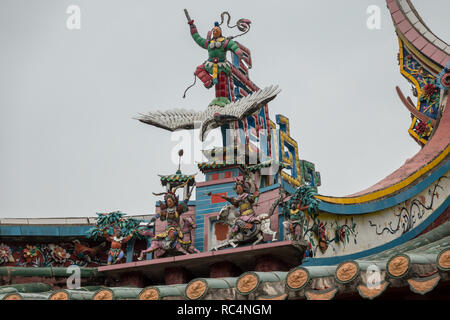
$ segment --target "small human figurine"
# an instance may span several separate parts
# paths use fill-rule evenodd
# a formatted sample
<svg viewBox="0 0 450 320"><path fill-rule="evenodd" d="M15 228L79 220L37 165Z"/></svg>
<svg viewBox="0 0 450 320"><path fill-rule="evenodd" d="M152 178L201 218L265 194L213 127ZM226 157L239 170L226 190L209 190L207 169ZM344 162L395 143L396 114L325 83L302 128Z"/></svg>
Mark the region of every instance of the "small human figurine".
<svg viewBox="0 0 450 320"><path fill-rule="evenodd" d="M176 235L181 239L183 239L183 235L180 226L180 217L183 213L188 211L188 203L189 199L186 199L179 203L178 198L174 192L170 191L165 193L164 199L164 203L160 207L160 213L155 215L155 217L160 219L160 221L167 221L166 231L156 236L158 238L163 238L167 236L167 230L172 227L175 229Z"/></svg>
<svg viewBox="0 0 450 320"><path fill-rule="evenodd" d="M144 250L142 250L138 258L139 261L143 260L145 254L155 252L155 258L159 258L164 255L168 251L176 251L182 254L190 254L190 252L184 248L180 241L178 233L175 229L175 227L168 227L164 232L159 234L155 237L153 239L150 247Z"/></svg>
<svg viewBox="0 0 450 320"><path fill-rule="evenodd" d="M308 210L309 206L300 207L300 201L297 203L292 203L290 208L288 210L287 219L285 226L287 226L288 232L292 237L292 240L300 240L302 237L304 218L304 210Z"/></svg>
<svg viewBox="0 0 450 320"><path fill-rule="evenodd" d="M208 50L208 60L199 66L194 73L203 83L206 88L210 88L215 84L216 93L216 97L210 105L214 104L223 106L229 103L229 79L231 67L229 62L226 59L227 50L230 50L240 57L243 57L243 52L239 47L237 43L230 38L225 38L222 34L222 30L218 22L216 22L212 30L208 34L206 39L201 37L198 32L193 20L189 16L185 9L186 17L187 17L191 35L195 42L201 47Z"/></svg>
<svg viewBox="0 0 450 320"><path fill-rule="evenodd" d="M112 236L108 235L106 231L105 230L104 237L105 237L107 241L111 242L111 247L108 254L108 260L107 265L119 263L122 258L124 257L124 253L122 249L122 245L127 242L133 237L133 233L126 237L123 237L122 232L119 228L114 230L114 235Z"/></svg>
<svg viewBox="0 0 450 320"><path fill-rule="evenodd" d="M234 198L224 196L220 196L225 200L231 203L234 207L239 208L239 215L236 220L235 224L232 229L230 233L230 237L235 236L240 229L247 233L253 229L255 223L261 223L259 218L254 211L253 207L257 200L259 195L259 191L257 190L252 194L250 194L250 186L244 181L240 180L236 180L235 184L234 189L238 196Z"/></svg>

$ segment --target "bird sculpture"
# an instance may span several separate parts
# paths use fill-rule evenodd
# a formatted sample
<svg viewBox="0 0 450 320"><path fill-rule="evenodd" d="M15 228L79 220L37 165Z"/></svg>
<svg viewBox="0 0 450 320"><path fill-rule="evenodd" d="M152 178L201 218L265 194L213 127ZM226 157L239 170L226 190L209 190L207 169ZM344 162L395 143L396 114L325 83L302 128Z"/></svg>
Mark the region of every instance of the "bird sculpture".
<svg viewBox="0 0 450 320"><path fill-rule="evenodd" d="M106 243L104 242L97 246L92 248L88 247L84 245L78 240L73 240L74 246L74 254L80 258L87 261L87 262L91 262L93 258L97 256L100 251L105 247Z"/></svg>
<svg viewBox="0 0 450 320"><path fill-rule="evenodd" d="M276 86L270 86L260 90L239 99L224 106L213 105L208 106L206 110L202 111L179 109L173 109L165 111L160 111L150 112L146 114L140 114L136 119L144 123L168 130L173 131L180 129L195 129L197 123L200 128L200 140L205 141L206 136L211 130L231 122L241 120L259 111L262 107L275 98L281 90Z"/></svg>

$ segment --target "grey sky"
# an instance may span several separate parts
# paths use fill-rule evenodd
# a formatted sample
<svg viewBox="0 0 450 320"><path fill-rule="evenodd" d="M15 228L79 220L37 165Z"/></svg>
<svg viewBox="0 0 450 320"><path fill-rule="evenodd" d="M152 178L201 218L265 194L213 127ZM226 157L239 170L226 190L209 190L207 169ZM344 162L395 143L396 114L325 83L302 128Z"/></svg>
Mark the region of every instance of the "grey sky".
<svg viewBox="0 0 450 320"><path fill-rule="evenodd" d="M251 32L238 40L252 50L253 68L250 72L252 80L260 87L278 83L283 91L269 106L272 120L277 112L291 118L291 135L299 144L299 158L314 162L322 177L321 194L339 196L356 192L379 181L420 150L407 133L411 117L397 97L394 87L398 85L411 96L410 87L399 73L397 62L398 43L385 2L380 0L312 1L206 1L70 0L46 1L0 0L0 149L0 217L94 216L96 212L119 210L131 214L152 213L156 198L150 194L161 190L157 174L173 173L177 166L169 161L174 144L169 132L142 124L131 118L140 112L172 108L205 109L215 93L207 90L199 83L190 90L186 99L181 98L183 91L192 81L194 68L206 59L207 53L192 41L183 11L187 7L203 37L224 10L230 11L233 22L242 17L252 20ZM450 42L449 14L449 0L415 0L414 4L428 26L444 41ZM71 3L81 7L81 30L69 31L66 27L66 9ZM381 6L381 30L368 30L366 8L372 4ZM182 168L187 173L199 171L193 163ZM224 35L237 32L224 29Z"/></svg>

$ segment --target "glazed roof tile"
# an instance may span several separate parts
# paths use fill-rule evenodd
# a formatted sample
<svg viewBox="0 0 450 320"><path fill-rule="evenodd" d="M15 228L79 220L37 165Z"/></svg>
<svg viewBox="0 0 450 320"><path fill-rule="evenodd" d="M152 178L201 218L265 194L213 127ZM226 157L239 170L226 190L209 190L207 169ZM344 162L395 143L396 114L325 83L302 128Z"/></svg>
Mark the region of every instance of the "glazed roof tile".
<svg viewBox="0 0 450 320"><path fill-rule="evenodd" d="M445 255L445 263L449 265L450 255L450 220L429 232L394 248L390 249L378 254L361 259L346 261L338 265L320 266L299 266L287 272L255 272L251 271L243 273L238 277L222 279L212 278L196 278L187 284L173 285L157 285L144 288L117 287L107 288L90 288L97 293L102 290L113 292L109 297L115 299L255 299L259 300L306 299L332 299L338 296L360 296L367 299L373 299L390 291L390 288L405 290L409 290L415 294L423 295L435 289L441 283L448 283L450 279L450 268L442 268L439 258ZM17 293L21 299L49 299L52 295L61 290L48 291L40 293L28 293L22 288L21 292L9 286L2 286L0 290L0 299L5 298L10 294ZM406 261L408 265L404 269L402 274L398 275L397 270L393 270L390 262L396 259ZM374 266L379 269L379 277L375 288L368 282L370 273ZM83 294L68 291L70 299L85 299L95 295ZM204 293L192 295L189 289L190 285L194 285L197 292L199 287L203 288ZM40 268L29 268L33 270L32 276L36 276ZM100 273L92 274L89 270L90 276L103 277ZM79 290L89 291L88 287ZM0 274L5 271L0 267ZM32 287L36 290L37 285Z"/></svg>

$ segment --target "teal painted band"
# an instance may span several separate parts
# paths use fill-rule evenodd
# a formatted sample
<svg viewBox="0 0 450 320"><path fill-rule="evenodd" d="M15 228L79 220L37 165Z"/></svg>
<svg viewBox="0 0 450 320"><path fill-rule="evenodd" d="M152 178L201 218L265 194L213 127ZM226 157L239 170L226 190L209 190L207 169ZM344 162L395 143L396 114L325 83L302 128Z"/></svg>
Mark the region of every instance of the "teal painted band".
<svg viewBox="0 0 450 320"><path fill-rule="evenodd" d="M423 231L434 221L446 210L450 203L450 197L448 197L441 206L436 209L432 214L419 225L417 227L402 235L398 238L389 242L374 248L347 255L325 258L304 258L302 265L305 266L315 266L336 265L343 261L348 260L354 260L373 255L392 248L402 244L416 237Z"/></svg>
<svg viewBox="0 0 450 320"><path fill-rule="evenodd" d="M330 213L346 215L355 215L368 213L378 211L392 207L415 196L431 185L433 183L450 170L450 159L442 165L419 183L413 186L409 187L405 190L393 196L383 199L366 203L356 204L338 204L320 201L319 206L319 210Z"/></svg>
<svg viewBox="0 0 450 320"><path fill-rule="evenodd" d="M41 226L29 225L25 226L11 225L2 225L0 228L0 237L13 236L19 237L22 236L42 236L65 237L74 236L81 237L85 237L88 230L94 226L89 225L85 226Z"/></svg>

